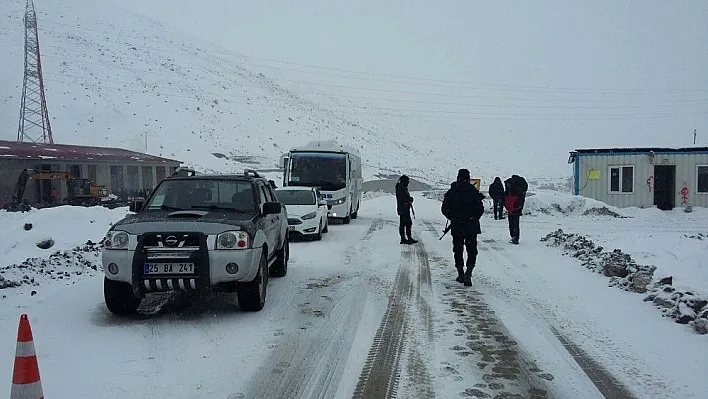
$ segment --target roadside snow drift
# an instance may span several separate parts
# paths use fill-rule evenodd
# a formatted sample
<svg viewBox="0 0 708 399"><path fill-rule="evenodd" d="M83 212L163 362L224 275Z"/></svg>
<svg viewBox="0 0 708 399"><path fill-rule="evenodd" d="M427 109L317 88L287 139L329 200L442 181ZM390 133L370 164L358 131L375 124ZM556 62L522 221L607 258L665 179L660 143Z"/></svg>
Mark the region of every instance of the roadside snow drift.
<svg viewBox="0 0 708 399"><path fill-rule="evenodd" d="M91 275L101 270L100 260L101 242L110 225L126 216L128 212L125 208L109 209L102 207L83 207L61 206L56 208L34 209L28 212L12 212L0 211L0 289L24 286L31 286L34 291L49 280L58 280L69 284L79 276L86 274Z"/></svg>

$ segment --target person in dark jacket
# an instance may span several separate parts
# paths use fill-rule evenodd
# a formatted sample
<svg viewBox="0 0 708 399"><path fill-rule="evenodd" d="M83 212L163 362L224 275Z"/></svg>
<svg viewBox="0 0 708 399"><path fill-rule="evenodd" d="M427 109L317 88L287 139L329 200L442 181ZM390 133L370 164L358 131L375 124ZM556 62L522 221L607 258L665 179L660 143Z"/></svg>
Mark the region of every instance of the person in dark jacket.
<svg viewBox="0 0 708 399"><path fill-rule="evenodd" d="M467 286L471 286L471 274L475 266L478 252L477 245L477 235L481 233L480 219L484 212L484 206L482 200L485 198L470 181L470 172L466 169L459 169L457 181L451 184L451 188L446 192L441 209L442 213L451 223L451 234L453 238L453 249L455 264L458 274L456 280ZM463 253L466 248L467 253L466 270L463 271L464 261Z"/></svg>
<svg viewBox="0 0 708 399"><path fill-rule="evenodd" d="M414 244L419 241L413 239L411 231L412 225L411 211L412 207L413 199L409 192L408 187L410 180L408 176L402 174L395 186L397 205L397 212L400 218L399 228L400 242L402 244Z"/></svg>
<svg viewBox="0 0 708 399"><path fill-rule="evenodd" d="M505 190L500 177L496 177L494 181L489 188L489 194L493 201L494 220L498 220L503 219L504 199L504 192Z"/></svg>
<svg viewBox="0 0 708 399"><path fill-rule="evenodd" d="M523 177L516 175L511 175L513 176L505 181L505 206L507 210L509 225L509 230L511 238L510 243L515 244L519 244L520 232L520 220L525 202L526 193L528 188L527 182Z"/></svg>

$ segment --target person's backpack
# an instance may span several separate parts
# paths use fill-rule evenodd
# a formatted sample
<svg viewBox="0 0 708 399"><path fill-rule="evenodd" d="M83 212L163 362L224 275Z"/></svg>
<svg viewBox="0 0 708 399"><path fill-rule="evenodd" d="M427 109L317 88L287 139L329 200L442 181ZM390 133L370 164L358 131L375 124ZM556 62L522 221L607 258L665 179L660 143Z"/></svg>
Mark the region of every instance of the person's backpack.
<svg viewBox="0 0 708 399"><path fill-rule="evenodd" d="M513 175L512 178L513 183L515 190L520 196L521 196L525 195L528 189L528 184L526 180L521 176L517 175Z"/></svg>
<svg viewBox="0 0 708 399"><path fill-rule="evenodd" d="M519 209L523 209L525 203L526 195L528 188L528 184L526 180L522 177L514 174L513 178L513 182L515 189L516 193L518 196L518 205Z"/></svg>

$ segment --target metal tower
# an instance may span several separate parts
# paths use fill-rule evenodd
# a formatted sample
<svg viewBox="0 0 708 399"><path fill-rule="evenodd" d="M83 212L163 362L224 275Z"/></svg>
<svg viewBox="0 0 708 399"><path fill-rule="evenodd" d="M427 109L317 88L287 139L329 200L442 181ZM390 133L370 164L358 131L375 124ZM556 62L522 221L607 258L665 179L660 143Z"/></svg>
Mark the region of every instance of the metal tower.
<svg viewBox="0 0 708 399"><path fill-rule="evenodd" d="M25 55L23 88L21 102L20 118L17 138L17 142L32 141L53 144L52 133L46 103L42 73L35 7L32 0L27 0L24 18L25 30Z"/></svg>

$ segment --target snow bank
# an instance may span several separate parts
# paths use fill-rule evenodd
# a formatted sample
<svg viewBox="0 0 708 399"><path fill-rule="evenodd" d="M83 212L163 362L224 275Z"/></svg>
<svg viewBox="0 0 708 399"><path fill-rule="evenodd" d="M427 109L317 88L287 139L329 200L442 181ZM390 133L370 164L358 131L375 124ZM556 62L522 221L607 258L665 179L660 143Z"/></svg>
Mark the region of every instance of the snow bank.
<svg viewBox="0 0 708 399"><path fill-rule="evenodd" d="M562 217L575 216L606 216L618 218L624 218L629 217L624 210L590 198L578 196L563 192L548 190L528 191L523 213L527 216L535 217L542 216L558 216ZM425 198L442 201L446 190L431 190L422 193ZM492 213L492 201L483 188L483 193L488 197L484 200L486 212Z"/></svg>
<svg viewBox="0 0 708 399"><path fill-rule="evenodd" d="M101 248L99 243L112 224L126 216L128 212L126 208L109 209L101 207L84 207L63 206L30 211L25 213L0 211L0 288L20 287L25 285L38 286L47 280L68 280L74 277L95 271L100 267L99 257Z"/></svg>
<svg viewBox="0 0 708 399"><path fill-rule="evenodd" d="M57 280L69 282L79 276L85 275L91 275L102 270L100 259L102 245L87 241L84 245L76 247L66 251L57 251L44 258L29 258L21 263L0 267L0 289L26 286L37 287L50 280ZM37 292L33 290L30 294L34 295Z"/></svg>
<svg viewBox="0 0 708 399"><path fill-rule="evenodd" d="M540 190L533 192L528 192L524 208L524 214L531 216L545 215L560 216L600 216L625 217L623 211L618 208L610 206L605 203L587 197L577 196L566 193L551 191Z"/></svg>
<svg viewBox="0 0 708 399"><path fill-rule="evenodd" d="M618 249L608 252L603 251L603 248L582 235L568 234L559 229L540 240L550 246L562 247L565 255L569 255L580 260L586 268L611 278L608 285L621 288L625 290L640 293L650 292L643 300L652 302L667 316L682 324L691 324L696 332L703 334L708 334L708 294L697 294L693 291L680 291L672 286L673 282L672 277L663 278L650 285L654 279L655 266L638 264L627 254Z"/></svg>

